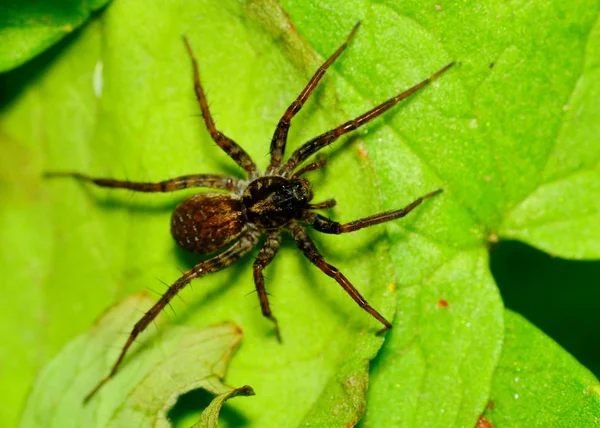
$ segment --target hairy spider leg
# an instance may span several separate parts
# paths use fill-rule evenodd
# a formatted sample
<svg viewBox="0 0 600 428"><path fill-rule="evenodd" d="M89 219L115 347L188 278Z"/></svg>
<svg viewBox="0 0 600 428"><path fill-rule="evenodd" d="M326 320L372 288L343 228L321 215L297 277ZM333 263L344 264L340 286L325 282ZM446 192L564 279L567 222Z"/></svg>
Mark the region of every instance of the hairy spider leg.
<svg viewBox="0 0 600 428"><path fill-rule="evenodd" d="M319 203L309 204L306 205L306 209L312 210L315 209L326 209L334 207L337 203L335 199L328 199Z"/></svg>
<svg viewBox="0 0 600 428"><path fill-rule="evenodd" d="M253 178L260 175L256 165L247 152L234 141L217 130L214 121L210 112L206 98L199 77L199 71L196 58L190 45L186 37L182 36L187 51L191 59L193 68L194 88L201 110L206 127L211 137L220 148L242 168Z"/></svg>
<svg viewBox="0 0 600 428"><path fill-rule="evenodd" d="M400 218L405 216L418 206L426 199L441 193L444 189L439 189L418 198L407 206L401 209L388 211L380 213L363 218L343 224L331 220L325 217L307 210L303 210L302 219L310 224L316 230L323 233L332 234L339 234L351 232Z"/></svg>
<svg viewBox="0 0 600 428"><path fill-rule="evenodd" d="M158 182L133 182L125 180L119 180L104 178L94 178L83 174L70 172L47 172L44 176L48 178L63 177L72 177L81 180L90 182L100 187L117 188L127 189L139 192L170 192L188 188L199 187L203 187L227 190L233 190L238 188L239 180L235 178L227 176L214 174L201 174L182 176Z"/></svg>
<svg viewBox="0 0 600 428"><path fill-rule="evenodd" d="M143 332L147 327L176 295L181 290L194 279L199 278L226 268L252 250L258 239L258 235L253 232L249 232L244 235L235 243L222 253L193 267L193 268L183 274L162 296L159 300L134 326L128 338L110 372L105 378L100 381L97 385L84 399L85 404L116 374L128 350L139 334Z"/></svg>
<svg viewBox="0 0 600 428"><path fill-rule="evenodd" d="M360 24L360 20L354 27L344 42L328 60L322 65L318 69L297 98L292 102L283 115L277 126L272 139L270 147L271 159L266 171L266 175L271 175L281 163L285 150L291 120L300 110L328 69L346 48L356 32Z"/></svg>
<svg viewBox="0 0 600 428"><path fill-rule="evenodd" d="M356 129L372 120L414 93L426 86L443 74L455 64L451 62L428 78L417 84L405 91L375 107L362 115L320 135L304 144L294 151L286 163L280 169L280 173L285 177L289 176L296 167L318 151L334 142L341 136Z"/></svg>
<svg viewBox="0 0 600 428"><path fill-rule="evenodd" d="M253 273L256 290L259 297L262 314L274 323L275 327L275 333L277 339L281 344L282 340L278 323L271 311L266 290L265 288L263 271L266 267L273 259L277 253L281 242L281 237L278 231L267 232L267 239L264 245L256 257L253 267Z"/></svg>
<svg viewBox="0 0 600 428"><path fill-rule="evenodd" d="M298 247L308 259L312 263L327 275L331 277L342 286L342 287L359 306L384 325L384 328L377 333L382 334L393 326L375 309L374 309L342 273L334 266L326 262L320 253L304 228L294 221L288 226L288 230L292 235L295 240Z"/></svg>
<svg viewBox="0 0 600 428"><path fill-rule="evenodd" d="M306 173L317 170L324 167L326 165L327 161L327 160L323 158L316 161L308 164L303 167L297 171L293 174L293 177L299 177L305 174Z"/></svg>

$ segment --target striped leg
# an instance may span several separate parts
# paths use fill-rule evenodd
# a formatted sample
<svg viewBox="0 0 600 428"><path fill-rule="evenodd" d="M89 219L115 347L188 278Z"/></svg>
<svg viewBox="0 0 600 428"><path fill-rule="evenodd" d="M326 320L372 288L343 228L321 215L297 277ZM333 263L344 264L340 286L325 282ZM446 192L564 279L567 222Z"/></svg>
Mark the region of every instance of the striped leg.
<svg viewBox="0 0 600 428"><path fill-rule="evenodd" d="M292 103L287 109L279 122L272 139L270 148L271 160L266 173L268 176L280 165L284 154L291 120L300 110L310 95L314 90L328 69L346 48L361 23L359 21L351 31L346 40L326 62L319 68L297 98Z"/></svg>
<svg viewBox="0 0 600 428"><path fill-rule="evenodd" d="M197 265L190 270L186 272L163 294L161 298L134 326L128 338L110 372L105 378L100 381L97 385L84 399L84 403L88 402L117 372L128 350L135 340L170 302L178 293L182 289L193 280L221 270L227 267L252 250L259 237L251 233L241 236L237 242L222 253Z"/></svg>
<svg viewBox="0 0 600 428"><path fill-rule="evenodd" d="M274 258L279 248L281 241L281 237L279 232L275 231L273 232L269 232L265 244L257 256L253 266L254 281L259 298L261 308L263 315L275 324L275 333L278 341L281 342L281 336L277 320L272 314L269 303L268 298L264 284L264 278L263 271L266 267Z"/></svg>
<svg viewBox="0 0 600 428"><path fill-rule="evenodd" d="M134 182L123 180L119 180L104 178L93 178L83 174L67 172L47 172L44 176L48 178L65 177L72 177L81 180L91 182L100 187L127 189L140 192L170 192L193 187L203 187L227 190L233 190L237 188L239 183L238 179L227 176L212 174L202 174L183 176L171 179L153 183L147 182Z"/></svg>
<svg viewBox="0 0 600 428"><path fill-rule="evenodd" d="M380 213L343 224L331 220L325 217L307 210L303 211L302 215L302 219L310 224L316 230L323 233L332 234L339 234L353 232L368 227L394 220L405 216L427 199L441 193L444 189L439 189L421 197L420 197L404 208Z"/></svg>
<svg viewBox="0 0 600 428"><path fill-rule="evenodd" d="M293 222L289 229L294 238L298 247L310 261L327 275L331 277L341 285L342 287L359 306L384 325L384 328L378 332L383 333L393 327L380 313L371 306L350 282L337 268L326 262L303 227Z"/></svg>
<svg viewBox="0 0 600 428"><path fill-rule="evenodd" d="M405 91L379 105L355 119L349 121L331 130L324 133L300 146L291 156L280 172L285 176L289 176L296 167L318 151L336 141L339 137L356 129L382 114L389 109L398 103L426 86L443 74L454 65L453 61L426 79Z"/></svg>
<svg viewBox="0 0 600 428"><path fill-rule="evenodd" d="M199 71L196 59L192 49L187 39L183 37L185 45L192 62L193 69L194 87L201 110L204 121L207 129L215 143L241 167L252 176L258 175L258 170L255 164L245 150L240 147L237 143L217 130L214 121L210 112L206 98L199 77Z"/></svg>

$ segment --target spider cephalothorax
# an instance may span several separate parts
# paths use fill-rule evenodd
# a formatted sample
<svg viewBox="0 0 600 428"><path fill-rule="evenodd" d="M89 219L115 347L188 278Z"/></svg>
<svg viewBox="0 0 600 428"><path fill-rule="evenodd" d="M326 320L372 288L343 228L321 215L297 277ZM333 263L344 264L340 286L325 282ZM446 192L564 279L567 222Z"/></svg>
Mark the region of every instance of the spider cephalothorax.
<svg viewBox="0 0 600 428"><path fill-rule="evenodd" d="M280 341L279 327L271 311L264 283L263 269L274 259L279 247L283 230L292 235L298 247L309 260L327 275L335 279L359 306L384 325L382 332L391 328L391 324L376 310L372 308L345 276L337 269L325 261L306 231L305 224L322 233L338 234L350 232L405 216L424 200L441 192L441 189L426 194L404 208L380 213L344 224L336 222L316 213L315 210L332 207L336 204L333 199L311 204L313 196L308 180L301 177L304 173L324 167L325 161L321 159L297 168L313 155L345 134L363 125L425 86L448 70L454 63L448 64L430 77L372 109L362 115L316 137L296 149L286 162L282 163L291 119L301 108L328 68L343 51L358 28L358 23L343 44L318 70L298 97L287 109L276 128L270 147L271 161L263 175L250 157L239 145L216 129L200 82L197 63L188 41L184 38L185 45L192 61L195 90L205 124L211 137L247 174L247 180L216 174L198 174L179 177L156 183L143 183L90 177L76 173L49 173L48 176L73 176L103 187L122 188L143 192L168 192L193 187L204 187L223 190L230 193L199 193L185 200L174 210L171 222L172 234L178 245L191 252L200 253L220 253L200 263L185 273L164 293L159 301L136 323L109 374L86 396L86 402L116 373L129 347L179 291L194 279L224 269L251 251L264 234L266 239L253 264L253 276L263 315L274 323L277 337Z"/></svg>
<svg viewBox="0 0 600 428"><path fill-rule="evenodd" d="M309 182L301 178L286 178L278 176L265 176L252 181L245 189L242 196L242 204L248 222L254 224L261 229L270 230L282 228L296 218L300 218L301 214L313 197Z"/></svg>

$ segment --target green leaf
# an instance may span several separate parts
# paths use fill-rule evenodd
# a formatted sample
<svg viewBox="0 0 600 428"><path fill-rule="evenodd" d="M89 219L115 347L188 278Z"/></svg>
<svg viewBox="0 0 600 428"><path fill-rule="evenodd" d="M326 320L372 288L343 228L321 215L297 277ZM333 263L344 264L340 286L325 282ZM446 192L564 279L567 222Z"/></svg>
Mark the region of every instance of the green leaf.
<svg viewBox="0 0 600 428"><path fill-rule="evenodd" d="M40 426L54 427L75 426L170 426L165 414L179 395L192 389L203 388L219 396L219 400L251 391L246 387L242 391L224 386L221 382L232 354L241 343L241 330L231 323L200 329L183 326L170 327L167 335L149 331L138 341L127 362L117 376L104 386L101 398L95 397L86 404L82 402L87 393L109 372L123 342L123 335L119 334L125 320L133 324L139 317L140 311L150 308L155 300L143 295L135 295L125 299L106 313L92 329L73 340L43 369L35 383L26 405L21 423L21 427ZM210 414L218 414L220 406L211 406ZM215 423L204 425L216 427Z"/></svg>
<svg viewBox="0 0 600 428"><path fill-rule="evenodd" d="M538 426L569 427L598 426L600 422L600 386L596 378L572 357L564 352L558 345L525 320L521 316L510 311L505 311L506 330L504 346L500 360L494 374L490 398L492 402L484 415L497 426L525 427Z"/></svg>
<svg viewBox="0 0 600 428"><path fill-rule="evenodd" d="M600 212L600 147L598 140L600 133L600 110L597 103L600 92L598 81L600 77L600 25L597 20L591 29L582 28L592 10L577 19L573 19L569 24L587 37L587 43L577 47L575 55L566 49L561 57L561 67L570 67L569 61L576 61L576 74L563 70L560 82L554 82L555 77L548 77L555 86L567 86L561 92L563 105L553 108L552 120L558 123L548 145L545 166L536 177L538 187L511 210L500 230L502 236L523 240L555 255L569 258L586 259L597 259L600 255L600 223L598 219ZM584 3L573 6L573 11L582 10L578 7L588 7ZM586 42L586 38L572 37L572 45L575 40Z"/></svg>
<svg viewBox="0 0 600 428"><path fill-rule="evenodd" d="M442 426L465 425L464 421L474 421L487 399L490 379L503 338L497 327L502 325L502 319L495 310L498 305L498 298L488 267L488 260L483 250L461 252L436 269L404 288L400 294L400 305L393 331L380 355L373 363L367 413L363 421L363 426L384 426L387 421L394 426Z"/></svg>
<svg viewBox="0 0 600 428"><path fill-rule="evenodd" d="M9 266L3 285L13 298L2 302L0 323L16 333L8 339L12 354L1 355L11 370L2 373L3 420L11 419L36 371L72 337L86 329L97 314L123 295L148 288L164 290L159 280L169 283L200 260L177 249L169 233L169 216L175 205L194 191L154 195L113 192L68 180L42 180L43 171L82 171L92 175L150 181L197 172L226 172L237 176L240 172L210 139L202 122L193 91L191 65L180 36L186 34L198 58L202 77L219 129L241 143L262 167L266 166L268 145L276 123L322 59L315 56L278 10L270 11L261 3L245 6L237 2L194 2L158 4L134 1L116 2L72 40L36 82L22 82L19 96L4 109L0 122L2 145L11 155L2 172L4 191L2 240L12 244L1 251ZM364 412L369 363L384 340L375 334L382 326L357 306L339 285L312 266L291 243L286 242L266 274L273 310L282 330L283 346L275 340L272 323L261 315L253 285L250 256L225 271L193 282L174 303L176 322L196 327L231 320L244 329L244 343L229 367L227 383L254 386L257 397L226 404L258 427L320 421L354 425ZM332 264L340 268L374 307L389 318L397 301L382 227L348 237L316 237L317 243ZM318 200L336 196L342 218L350 220L380 210L372 172L353 147L332 155L326 171L312 174ZM337 111L320 110L319 102L335 108L335 96L325 86L296 119L290 147L342 121ZM348 35L345 31L328 36L337 43ZM289 50L297 64L308 64L302 72L287 56ZM131 320L122 320L123 333L132 328ZM298 56L294 46L304 46L304 56ZM283 34L284 49L273 40Z"/></svg>
<svg viewBox="0 0 600 428"><path fill-rule="evenodd" d="M109 0L94 0L90 1L74 0L30 0L23 2L12 2L8 5L0 5L0 73L10 70L22 64L40 53L75 30L91 17L92 13L103 7Z"/></svg>
<svg viewBox="0 0 600 428"><path fill-rule="evenodd" d="M250 396L255 394L252 388L248 386L244 386L221 394L217 396L203 412L200 421L194 425L194 428L199 428L218 427L218 418L222 405L230 398L242 395L243 396Z"/></svg>
<svg viewBox="0 0 600 428"><path fill-rule="evenodd" d="M596 258L600 255L598 148L598 59L598 1L534 1L516 10L502 2L432 4L428 7L416 2L311 2L310 6L289 0L284 2L297 28L323 56L335 47L323 36L332 26L349 28L358 18L364 23L351 48L340 61L338 85L342 107L350 117L428 76L452 59L461 64L363 133L365 147L377 174L386 210L401 206L405 195L415 195L424 187L445 189L434 205L389 226L391 253L401 289L394 327L372 367L367 411L362 426L380 426L393 420L395 426L473 426L486 403L492 374L502 345L503 313L500 299L487 268L487 242L516 237L555 254L579 258Z"/></svg>

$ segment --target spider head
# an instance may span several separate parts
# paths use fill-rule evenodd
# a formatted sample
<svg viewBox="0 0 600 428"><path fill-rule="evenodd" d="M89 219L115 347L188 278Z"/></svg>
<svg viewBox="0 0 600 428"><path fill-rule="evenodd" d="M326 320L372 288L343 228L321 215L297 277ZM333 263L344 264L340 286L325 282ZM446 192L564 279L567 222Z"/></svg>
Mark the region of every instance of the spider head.
<svg viewBox="0 0 600 428"><path fill-rule="evenodd" d="M249 183L242 196L242 201L248 221L263 229L275 229L283 226L297 216L313 197L309 182L302 178L286 178L278 176L264 176Z"/></svg>

